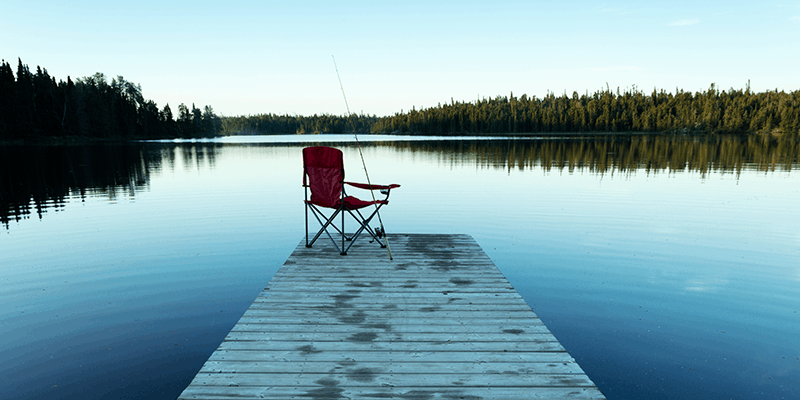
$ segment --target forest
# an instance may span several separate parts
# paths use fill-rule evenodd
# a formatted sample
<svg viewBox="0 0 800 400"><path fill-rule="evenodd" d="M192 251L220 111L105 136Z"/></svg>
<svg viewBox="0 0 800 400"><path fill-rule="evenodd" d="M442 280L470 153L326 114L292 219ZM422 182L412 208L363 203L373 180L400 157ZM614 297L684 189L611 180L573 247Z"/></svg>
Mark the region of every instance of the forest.
<svg viewBox="0 0 800 400"><path fill-rule="evenodd" d="M375 133L374 128L382 118L375 116L353 114L349 119L344 115L337 115L325 114L309 116L297 116L270 114L260 114L253 116L222 117L222 135L260 135L283 134L313 134L353 132L354 130L358 133Z"/></svg>
<svg viewBox="0 0 800 400"><path fill-rule="evenodd" d="M453 135L542 135L566 133L616 133L641 132L714 134L723 133L765 133L785 137L800 137L800 92L769 91L754 94L750 89L721 91L712 83L708 91L692 93L676 89L675 93L654 90L649 95L635 88L623 92L607 89L590 94L566 93L559 96L549 92L544 98L511 95L468 102L451 101L434 107L411 110L384 117L357 115L351 117L354 129L344 116L330 116L297 117L268 114L245 117L223 118L224 133L231 134L315 133L352 131L391 134L448 136Z"/></svg>
<svg viewBox="0 0 800 400"><path fill-rule="evenodd" d="M544 98L512 95L480 100L473 103L454 102L424 109L411 111L380 119L373 127L374 132L398 132L414 134L441 135L484 134L493 132L513 134L543 134L561 132L649 132L680 133L767 133L797 137L800 129L800 90L789 93L774 91L755 93L748 87L744 90L719 91L715 84L711 84L707 91L694 93L678 90L674 93L653 90L649 95L635 88L620 93L619 88L615 93L608 89L590 94L579 95L574 91L570 97L565 93L559 96L549 92Z"/></svg>
<svg viewBox="0 0 800 400"><path fill-rule="evenodd" d="M15 78L11 65L4 60L0 64L0 141L43 141L55 139L142 139L210 137L218 135L221 130L221 120L207 104L202 110L192 105L191 109L184 104L178 105L177 120L168 104L159 109L155 102L143 98L141 85L127 81L120 75L110 81L100 72L74 81L68 76L66 82L50 76L45 68L37 67L34 73L19 59Z"/></svg>
<svg viewBox="0 0 800 400"><path fill-rule="evenodd" d="M390 116L317 114L310 116L267 114L219 118L208 104L202 109L180 103L176 118L168 104L160 109L154 101L143 99L141 87L118 76L109 82L103 72L75 80L57 81L39 66L34 73L19 59L15 78L11 65L4 61L0 64L0 141L29 141L70 138L128 139L185 138L244 135L344 133L348 132L448 136L479 135L515 135L607 134L639 132L710 134L728 133L747 134L756 133L785 138L800 138L800 90L789 92L775 90L756 93L749 88L721 90L713 83L703 92L688 92L676 88L674 93L655 89L648 94L635 87L623 90L607 88L591 93L555 94L550 92L541 98L524 94L518 97L513 94L469 102L453 101L432 107L401 111Z"/></svg>

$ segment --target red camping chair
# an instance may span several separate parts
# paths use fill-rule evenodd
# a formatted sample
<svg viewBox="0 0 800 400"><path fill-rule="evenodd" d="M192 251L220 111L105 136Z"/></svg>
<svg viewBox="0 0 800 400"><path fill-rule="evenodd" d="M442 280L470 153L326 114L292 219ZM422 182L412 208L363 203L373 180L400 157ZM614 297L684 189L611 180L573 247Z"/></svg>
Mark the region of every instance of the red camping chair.
<svg viewBox="0 0 800 400"><path fill-rule="evenodd" d="M385 185L374 185L348 182L344 182L343 154L339 149L321 146L303 148L303 158L304 166L303 185L305 189L305 201L306 247L311 247L324 231L332 241L340 254L345 255L360 234L366 231L382 247L386 247L384 232L379 229L373 229L368 225L372 219L383 205L388 204L388 199L391 189L399 187L399 184ZM344 189L344 184L367 190L378 190L386 197L382 200L366 201L347 195ZM308 213L310 209L322 227L310 241L308 231ZM344 228L345 212L350 214L360 225L352 235L348 236ZM375 209L366 219L359 209L371 206ZM341 248L328 229L333 228L341 238ZM327 208L335 210L329 218L319 208ZM341 213L341 226L335 226L334 219ZM349 245L345 248L345 241L350 241ZM311 195L310 200L308 194L310 189Z"/></svg>

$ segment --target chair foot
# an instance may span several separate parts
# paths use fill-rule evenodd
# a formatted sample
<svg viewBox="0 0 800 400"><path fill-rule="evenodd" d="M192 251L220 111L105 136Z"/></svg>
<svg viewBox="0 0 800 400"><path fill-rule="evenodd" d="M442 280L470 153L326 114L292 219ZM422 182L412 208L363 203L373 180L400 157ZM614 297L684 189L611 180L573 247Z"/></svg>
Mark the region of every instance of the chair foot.
<svg viewBox="0 0 800 400"><path fill-rule="evenodd" d="M345 252L341 252L340 255L344 255L343 256L348 254Z"/></svg>
<svg viewBox="0 0 800 400"><path fill-rule="evenodd" d="M308 244L304 246L307 248L311 248L313 246Z"/></svg>

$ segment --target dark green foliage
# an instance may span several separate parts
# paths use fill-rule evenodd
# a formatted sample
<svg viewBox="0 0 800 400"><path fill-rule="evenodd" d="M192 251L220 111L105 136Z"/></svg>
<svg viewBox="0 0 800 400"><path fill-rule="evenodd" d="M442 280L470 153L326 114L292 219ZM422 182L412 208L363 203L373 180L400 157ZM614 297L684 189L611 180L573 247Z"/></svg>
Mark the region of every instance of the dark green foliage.
<svg viewBox="0 0 800 400"><path fill-rule="evenodd" d="M676 90L675 94L655 90L649 95L635 88L616 94L607 89L590 95L566 94L559 96L549 93L543 98L529 97L523 94L520 98L499 96L494 99L482 99L473 103L453 102L425 109L402 112L378 120L371 128L371 132L437 135L495 134L501 133L514 135L541 134L557 132L631 132L764 133L791 136L800 136L800 91L787 92L769 91L762 93L738 90L719 91L713 83L706 92L693 93Z"/></svg>
<svg viewBox="0 0 800 400"><path fill-rule="evenodd" d="M379 121L378 117L374 116L354 114L350 117L326 114L309 116L310 117L269 114L261 114L253 116L225 117L220 120L222 133L230 135L235 134L259 134L263 135L284 134L309 134L332 133L343 133L352 132L354 128L359 133L369 133L375 123Z"/></svg>
<svg viewBox="0 0 800 400"><path fill-rule="evenodd" d="M15 112L15 96L12 96L16 89L16 84L13 72L9 64L2 62L0 65L0 132L6 132L13 128L13 125L17 122L14 116Z"/></svg>
<svg viewBox="0 0 800 400"><path fill-rule="evenodd" d="M160 111L154 101L143 99L141 86L125 80L122 76L118 76L109 83L102 72L73 81L68 77L66 82L56 80L48 75L47 70L37 67L35 74L30 72L29 68L19 59L15 78L10 65L3 60L0 64L0 140L13 140L36 141L51 138L104 138L108 139L202 137L216 136L222 126L210 106L206 106L207 115L202 115L198 109L187 117L186 129L180 124L175 124L169 105Z"/></svg>
<svg viewBox="0 0 800 400"><path fill-rule="evenodd" d="M414 107L409 111L385 117L365 115L340 116L327 114L308 116L266 114L219 118L208 105L202 109L179 104L176 122L168 105L160 111L154 102L143 98L141 86L118 76L109 83L102 72L76 80L57 81L39 66L34 74L19 59L16 76L7 62L0 63L0 140L39 140L49 138L81 137L118 139L135 138L187 138L215 136L219 134L299 134L357 132L445 135L507 134L514 135L547 134L567 132L604 132L763 133L793 137L800 137L800 92L769 91L754 94L750 89L721 91L713 83L706 92L691 93L676 89L675 94L654 90L648 95L636 88L614 93L608 88L590 95L548 93L544 98L511 95L469 102L452 102L418 110Z"/></svg>

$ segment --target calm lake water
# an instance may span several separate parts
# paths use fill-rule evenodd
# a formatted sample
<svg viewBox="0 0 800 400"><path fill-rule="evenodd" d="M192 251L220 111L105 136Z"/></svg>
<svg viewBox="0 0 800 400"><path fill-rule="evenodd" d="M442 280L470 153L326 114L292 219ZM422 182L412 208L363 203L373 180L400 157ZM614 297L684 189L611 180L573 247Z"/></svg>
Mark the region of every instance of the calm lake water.
<svg viewBox="0 0 800 400"><path fill-rule="evenodd" d="M800 398L800 146L795 142L767 142L756 139L632 137L612 139L529 139L455 140L385 137L361 138L372 183L401 183L381 215L389 233L470 233L609 399L791 399ZM0 154L0 399L175 399L304 236L301 149L320 139L344 151L348 180L365 181L357 149L350 136L305 137L299 136L231 138L193 142L152 142L71 146L2 146Z"/></svg>

